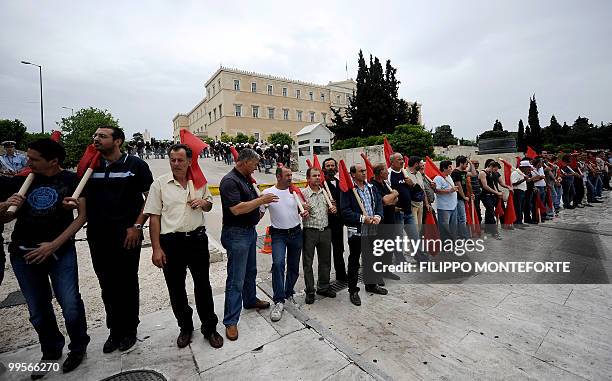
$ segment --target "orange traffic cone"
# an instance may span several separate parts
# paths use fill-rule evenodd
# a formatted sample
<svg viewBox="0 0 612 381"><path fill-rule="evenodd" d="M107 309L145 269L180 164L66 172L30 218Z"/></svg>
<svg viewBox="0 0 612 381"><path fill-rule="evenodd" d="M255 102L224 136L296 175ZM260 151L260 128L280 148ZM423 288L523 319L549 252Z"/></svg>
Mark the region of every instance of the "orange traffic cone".
<svg viewBox="0 0 612 381"><path fill-rule="evenodd" d="M272 249L271 245L272 241L270 233L270 228L269 225L266 229L266 234L264 240L264 245L260 252L260 253L265 254L270 254L272 253Z"/></svg>

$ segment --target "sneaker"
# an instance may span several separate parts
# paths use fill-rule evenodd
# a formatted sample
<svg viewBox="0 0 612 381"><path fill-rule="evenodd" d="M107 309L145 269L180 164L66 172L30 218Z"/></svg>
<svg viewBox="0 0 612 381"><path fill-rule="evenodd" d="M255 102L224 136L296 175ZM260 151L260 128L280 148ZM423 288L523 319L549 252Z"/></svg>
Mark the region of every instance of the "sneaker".
<svg viewBox="0 0 612 381"><path fill-rule="evenodd" d="M313 293L308 293L307 295L306 293L305 302L307 304L313 304L315 301L315 294Z"/></svg>
<svg viewBox="0 0 612 381"><path fill-rule="evenodd" d="M284 305L281 301L277 303L276 302L270 314L270 317L273 322L277 322L278 321L282 318L282 314L284 310Z"/></svg>
<svg viewBox="0 0 612 381"><path fill-rule="evenodd" d="M295 300L293 295L291 296L290 296L285 299L285 303L291 303L295 308L299 308L299 305L296 300Z"/></svg>

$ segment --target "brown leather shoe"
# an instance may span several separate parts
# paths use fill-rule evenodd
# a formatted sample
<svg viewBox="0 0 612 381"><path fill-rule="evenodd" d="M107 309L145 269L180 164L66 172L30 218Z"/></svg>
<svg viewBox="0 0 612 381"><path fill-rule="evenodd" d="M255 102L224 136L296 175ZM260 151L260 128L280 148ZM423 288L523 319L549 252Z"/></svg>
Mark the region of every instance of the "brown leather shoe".
<svg viewBox="0 0 612 381"><path fill-rule="evenodd" d="M209 342L212 347L218 349L216 348L221 348L223 345L223 339L221 335L215 330L209 335L206 338ZM237 330L236 333L237 335Z"/></svg>
<svg viewBox="0 0 612 381"><path fill-rule="evenodd" d="M188 330L181 330L179 335L177 339L177 345L179 348L183 348L187 346L191 343L192 334L192 330L186 331Z"/></svg>
<svg viewBox="0 0 612 381"><path fill-rule="evenodd" d="M267 309L270 307L270 303L269 302L257 299L256 303L251 306L245 307L243 308L248 309L256 309L260 310L263 309Z"/></svg>
<svg viewBox="0 0 612 381"><path fill-rule="evenodd" d="M229 340L234 341L238 339L238 330L237 325L230 325L226 326L226 336Z"/></svg>

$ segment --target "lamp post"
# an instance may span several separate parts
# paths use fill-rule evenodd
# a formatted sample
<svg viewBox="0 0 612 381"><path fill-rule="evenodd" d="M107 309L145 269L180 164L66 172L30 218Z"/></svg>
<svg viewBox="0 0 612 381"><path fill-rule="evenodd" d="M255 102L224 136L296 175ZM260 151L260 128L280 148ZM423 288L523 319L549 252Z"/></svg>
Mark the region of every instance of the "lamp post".
<svg viewBox="0 0 612 381"><path fill-rule="evenodd" d="M44 121L43 100L43 96L42 75L42 66L26 61L21 61L22 64L36 66L39 68L39 73L40 91L40 95L41 101L40 99L41 117L41 129L43 134L44 132Z"/></svg>
<svg viewBox="0 0 612 381"><path fill-rule="evenodd" d="M69 110L71 110L71 115L73 116L74 114L74 112L73 108L64 106L61 107L61 108Z"/></svg>

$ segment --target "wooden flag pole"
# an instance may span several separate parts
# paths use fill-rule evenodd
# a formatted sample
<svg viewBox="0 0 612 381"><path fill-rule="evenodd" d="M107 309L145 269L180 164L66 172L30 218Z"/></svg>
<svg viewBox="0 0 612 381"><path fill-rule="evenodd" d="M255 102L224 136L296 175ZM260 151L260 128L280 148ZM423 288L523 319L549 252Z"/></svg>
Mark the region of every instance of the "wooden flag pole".
<svg viewBox="0 0 612 381"><path fill-rule="evenodd" d="M305 211L304 206L303 206L301 201L298 195L297 196L297 192L292 192L292 193L300 211L302 214Z"/></svg>
<svg viewBox="0 0 612 381"><path fill-rule="evenodd" d="M359 196L355 187L352 188L352 189L358 203L358 205L359 205L363 215L366 216L368 216L365 210L365 208L361 199Z"/></svg>
<svg viewBox="0 0 612 381"><path fill-rule="evenodd" d="M91 176L93 172L93 168L87 168L87 169L84 174L72 195L72 198L78 199L84 188L87 182Z"/></svg>
<svg viewBox="0 0 612 381"><path fill-rule="evenodd" d="M24 182L17 193L21 196L25 196L35 177L34 173L30 172L26 178ZM10 213L14 213L17 211L18 207L13 205L8 208L7 212Z"/></svg>

